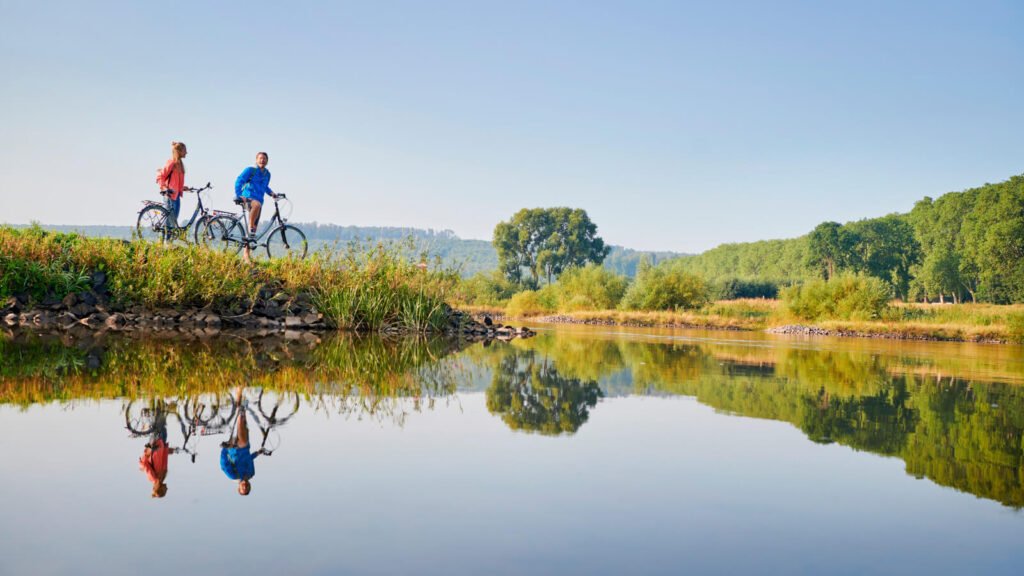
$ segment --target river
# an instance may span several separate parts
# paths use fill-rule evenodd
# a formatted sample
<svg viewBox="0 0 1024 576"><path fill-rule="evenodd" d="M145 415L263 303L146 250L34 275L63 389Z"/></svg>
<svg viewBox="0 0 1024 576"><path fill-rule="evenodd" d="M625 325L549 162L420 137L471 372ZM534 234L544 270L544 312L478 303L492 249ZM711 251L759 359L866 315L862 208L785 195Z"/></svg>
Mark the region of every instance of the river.
<svg viewBox="0 0 1024 576"><path fill-rule="evenodd" d="M441 340L329 336L317 341L220 337L0 335L0 574L169 574L194 573L381 574L1020 574L1024 567L1024 346L768 336L764 334L559 326L540 328L538 337L510 342L463 343ZM242 414L254 460L248 495L222 466L222 442L241 444ZM166 468L152 455L169 446ZM154 480L139 463L156 464Z"/></svg>

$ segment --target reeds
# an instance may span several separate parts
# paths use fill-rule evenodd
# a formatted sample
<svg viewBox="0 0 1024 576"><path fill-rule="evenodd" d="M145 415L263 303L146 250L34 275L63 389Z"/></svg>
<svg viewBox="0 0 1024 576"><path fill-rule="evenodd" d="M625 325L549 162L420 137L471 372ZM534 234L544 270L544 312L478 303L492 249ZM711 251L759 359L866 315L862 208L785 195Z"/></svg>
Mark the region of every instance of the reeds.
<svg viewBox="0 0 1024 576"><path fill-rule="evenodd" d="M293 297L307 293L330 325L345 329L373 331L394 328L421 332L442 329L447 320L445 300L457 279L452 271L427 268L406 258L407 248L399 244L379 244L369 248L356 242L344 247L325 247L304 260L281 259L249 265L235 256L194 246L182 247L145 242L87 238L74 234L49 233L38 227L19 230L0 226L0 298L22 293L37 301L87 290L92 272L103 271L112 301L123 306L138 305L151 309L189 307L244 310L253 306L262 291L283 292Z"/></svg>

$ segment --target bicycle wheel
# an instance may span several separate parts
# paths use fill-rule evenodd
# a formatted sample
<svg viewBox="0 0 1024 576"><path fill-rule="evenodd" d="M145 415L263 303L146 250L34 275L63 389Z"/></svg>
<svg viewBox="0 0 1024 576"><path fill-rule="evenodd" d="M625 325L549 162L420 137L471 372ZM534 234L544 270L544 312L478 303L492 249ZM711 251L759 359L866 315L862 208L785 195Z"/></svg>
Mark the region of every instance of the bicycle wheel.
<svg viewBox="0 0 1024 576"><path fill-rule="evenodd" d="M139 401L133 400L125 408L126 427L132 434L141 436L149 434L153 431L156 421L156 411L153 405Z"/></svg>
<svg viewBox="0 0 1024 576"><path fill-rule="evenodd" d="M155 205L148 205L139 214L137 221L136 230L137 238L152 242L164 242L167 238L167 224L168 214L166 209L161 206Z"/></svg>
<svg viewBox="0 0 1024 576"><path fill-rule="evenodd" d="M308 245L306 238L303 232L294 226L288 225L281 225L274 229L268 237L266 245L267 253L270 258L289 258L302 259L306 256Z"/></svg>
<svg viewBox="0 0 1024 576"><path fill-rule="evenodd" d="M265 396L263 390L261 390L257 402L257 406L261 415L266 421L272 425L281 425L297 413L300 405L300 398L297 392L278 392Z"/></svg>
<svg viewBox="0 0 1024 576"><path fill-rule="evenodd" d="M193 233L193 244L200 246L206 246L204 240L208 225L213 216L206 215L199 217L193 225L194 226Z"/></svg>
<svg viewBox="0 0 1024 576"><path fill-rule="evenodd" d="M206 223L201 234L197 234L199 238L198 243L206 247L230 254L238 254L245 245L246 237L244 229L237 219L222 215L210 219Z"/></svg>

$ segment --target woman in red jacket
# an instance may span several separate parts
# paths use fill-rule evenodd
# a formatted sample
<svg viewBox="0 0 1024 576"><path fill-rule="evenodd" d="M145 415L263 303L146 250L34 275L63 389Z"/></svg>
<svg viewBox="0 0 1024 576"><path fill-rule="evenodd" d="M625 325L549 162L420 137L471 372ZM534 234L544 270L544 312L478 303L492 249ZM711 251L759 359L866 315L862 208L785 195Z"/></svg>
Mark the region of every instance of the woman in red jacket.
<svg viewBox="0 0 1024 576"><path fill-rule="evenodd" d="M171 157L157 175L157 182L161 188L161 193L167 196L167 208L173 218L175 225L177 225L180 208L180 199L185 188L184 184L185 168L182 160L187 156L187 150L185 144L181 142L171 142Z"/></svg>

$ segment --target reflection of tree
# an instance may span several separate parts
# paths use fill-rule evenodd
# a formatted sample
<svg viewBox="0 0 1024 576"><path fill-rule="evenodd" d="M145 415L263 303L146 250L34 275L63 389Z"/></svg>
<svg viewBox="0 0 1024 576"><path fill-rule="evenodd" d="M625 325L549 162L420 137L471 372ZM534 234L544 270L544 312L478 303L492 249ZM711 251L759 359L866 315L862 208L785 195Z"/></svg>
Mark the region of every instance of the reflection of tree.
<svg viewBox="0 0 1024 576"><path fill-rule="evenodd" d="M861 449L888 455L898 454L906 445L908 436L913 433L918 419L916 411L907 406L909 397L905 384L897 382L873 394L861 396L832 397L823 387L816 395L801 393L802 409L800 426L812 441L824 443L839 441Z"/></svg>
<svg viewBox="0 0 1024 576"><path fill-rule="evenodd" d="M530 351L518 351L503 358L495 371L492 383L486 394L488 410L493 414L500 415L509 428L551 435L575 432L588 418L590 408L594 407L602 394L596 382L564 377L558 373L553 362Z"/></svg>

